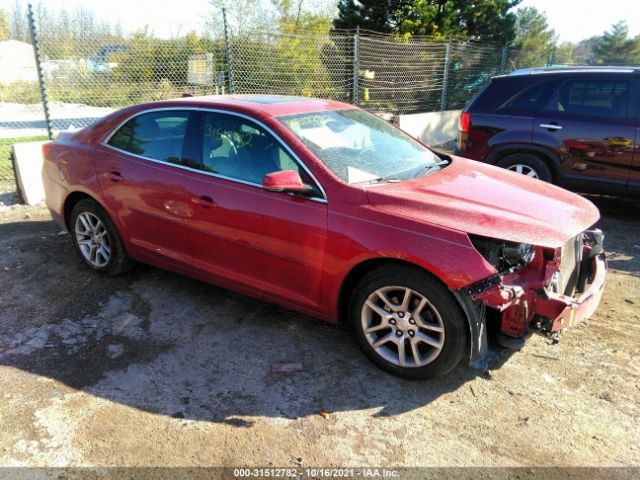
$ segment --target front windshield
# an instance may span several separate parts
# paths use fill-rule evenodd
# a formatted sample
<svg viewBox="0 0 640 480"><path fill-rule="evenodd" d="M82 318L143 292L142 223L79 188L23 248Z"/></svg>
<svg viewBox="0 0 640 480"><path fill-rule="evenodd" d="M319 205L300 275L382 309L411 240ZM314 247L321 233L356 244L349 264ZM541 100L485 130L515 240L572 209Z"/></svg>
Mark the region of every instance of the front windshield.
<svg viewBox="0 0 640 480"><path fill-rule="evenodd" d="M278 117L278 120L290 130L338 177L349 184L404 180L418 176L428 171L430 167L440 161L439 157L424 146L378 117L358 109L330 110Z"/></svg>

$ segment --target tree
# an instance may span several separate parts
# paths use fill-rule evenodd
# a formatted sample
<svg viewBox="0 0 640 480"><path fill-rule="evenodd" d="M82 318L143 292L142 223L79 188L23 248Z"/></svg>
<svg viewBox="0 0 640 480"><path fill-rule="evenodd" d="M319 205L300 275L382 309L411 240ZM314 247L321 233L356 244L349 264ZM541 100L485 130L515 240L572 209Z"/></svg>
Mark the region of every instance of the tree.
<svg viewBox="0 0 640 480"><path fill-rule="evenodd" d="M573 63L580 65L591 65L595 63L594 55L593 50L595 46L600 40L600 36L594 36L587 39L582 40L576 44L572 55Z"/></svg>
<svg viewBox="0 0 640 480"><path fill-rule="evenodd" d="M26 13L26 8L17 0L15 0L9 15L9 20L10 38L21 41L27 42L31 42Z"/></svg>
<svg viewBox="0 0 640 480"><path fill-rule="evenodd" d="M576 45L571 42L563 42L558 44L553 54L551 59L553 64L559 64L568 65L574 63L573 55L576 47Z"/></svg>
<svg viewBox="0 0 640 480"><path fill-rule="evenodd" d="M513 46L516 51L515 62L517 68L523 68L541 66L546 65L550 60L556 43L557 37L554 30L549 27L545 14L532 7L526 7L517 11L516 18L516 36Z"/></svg>
<svg viewBox="0 0 640 480"><path fill-rule="evenodd" d="M0 40L5 40L9 38L9 29L10 31L9 22L9 17L6 11L4 10L0 10Z"/></svg>
<svg viewBox="0 0 640 480"><path fill-rule="evenodd" d="M595 62L599 64L616 65L621 65L636 64L640 63L640 37L629 38L627 25L624 20L612 25L611 31L605 32L595 45L593 51Z"/></svg>
<svg viewBox="0 0 640 480"><path fill-rule="evenodd" d="M403 6L396 14L399 32L403 34L416 35L432 35L437 36L450 35L463 35L475 40L503 42L513 40L516 17L510 10L519 4L522 0L487 0L472 2L465 0L416 0L412 2L402 2Z"/></svg>
<svg viewBox="0 0 640 480"><path fill-rule="evenodd" d="M340 0L338 3L338 15L333 22L334 28L339 29L353 29L357 27L378 32L392 32L397 30L397 26L394 20L395 14L402 9L404 4L411 3L406 1L398 0Z"/></svg>
<svg viewBox="0 0 640 480"><path fill-rule="evenodd" d="M226 12L228 27L231 34L240 35L246 34L257 29L269 29L274 22L273 15L270 9L270 4L262 0L209 0L213 9L212 29L215 33L215 36L222 36L222 32L223 24L220 12L224 8Z"/></svg>
<svg viewBox="0 0 640 480"><path fill-rule="evenodd" d="M509 11L521 2L521 0L483 0L475 2L464 0L340 0L338 4L338 16L334 21L334 28L354 28L358 26L365 29L383 32L399 33L406 36L419 35L441 36L450 34L467 36L473 39L490 41L495 40L502 42L512 39L514 34L515 15Z"/></svg>

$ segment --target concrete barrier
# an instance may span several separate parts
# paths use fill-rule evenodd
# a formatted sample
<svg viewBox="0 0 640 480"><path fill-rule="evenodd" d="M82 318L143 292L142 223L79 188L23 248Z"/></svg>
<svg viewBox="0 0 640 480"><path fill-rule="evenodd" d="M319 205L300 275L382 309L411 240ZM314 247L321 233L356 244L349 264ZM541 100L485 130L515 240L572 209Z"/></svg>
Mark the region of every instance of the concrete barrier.
<svg viewBox="0 0 640 480"><path fill-rule="evenodd" d="M394 122L398 127L410 135L424 143L431 146L441 145L457 138L457 132L459 117L462 110L449 110L451 111L420 113L421 114L398 115L395 117Z"/></svg>
<svg viewBox="0 0 640 480"><path fill-rule="evenodd" d="M43 157L42 156L42 145L46 142L30 142L26 143L18 143L13 146L13 153L15 173L20 197L25 204L32 205L36 205L45 201L45 196L42 178Z"/></svg>

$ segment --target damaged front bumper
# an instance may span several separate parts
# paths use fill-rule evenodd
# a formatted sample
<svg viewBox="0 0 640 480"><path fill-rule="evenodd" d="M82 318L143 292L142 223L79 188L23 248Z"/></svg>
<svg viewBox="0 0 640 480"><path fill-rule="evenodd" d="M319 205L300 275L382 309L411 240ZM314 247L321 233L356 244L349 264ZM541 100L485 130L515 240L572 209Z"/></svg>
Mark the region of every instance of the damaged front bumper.
<svg viewBox="0 0 640 480"><path fill-rule="evenodd" d="M603 293L606 275L606 260L602 246L603 236L601 231L593 229L582 233L560 248L553 250L539 248L533 261L525 267L517 271L490 277L460 290L456 296L470 320L472 340L471 364L481 362L486 353L487 331L486 321L489 316L497 321L500 336L510 345L523 345L524 339L534 332L542 333L556 340L562 330L581 323L588 319L597 309ZM573 282L558 282L559 273L571 278Z"/></svg>
<svg viewBox="0 0 640 480"><path fill-rule="evenodd" d="M579 324L585 321L595 312L600 302L604 289L606 274L606 260L604 252L592 258L591 272L592 280L586 291L577 298L546 292L546 298L538 298L536 302L535 314L551 320L541 325L545 332L554 333Z"/></svg>

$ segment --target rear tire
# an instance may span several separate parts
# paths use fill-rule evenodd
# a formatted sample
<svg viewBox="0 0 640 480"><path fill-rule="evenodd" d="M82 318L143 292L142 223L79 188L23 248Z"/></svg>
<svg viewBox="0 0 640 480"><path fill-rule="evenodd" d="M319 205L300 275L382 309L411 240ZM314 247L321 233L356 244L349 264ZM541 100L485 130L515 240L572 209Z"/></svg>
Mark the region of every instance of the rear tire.
<svg viewBox="0 0 640 480"><path fill-rule="evenodd" d="M468 345L468 327L463 312L450 292L429 274L417 268L401 265L390 265L372 271L364 275L353 289L349 305L349 316L357 340L364 353L379 367L391 373L409 379L424 379L446 374L455 368L464 356Z"/></svg>
<svg viewBox="0 0 640 480"><path fill-rule="evenodd" d="M553 178L550 169L543 160L536 156L524 153L517 153L506 156L497 162L497 166L541 180L549 183L553 183Z"/></svg>
<svg viewBox="0 0 640 480"><path fill-rule="evenodd" d="M109 276L115 276L130 270L136 263L128 257L116 228L106 211L94 200L87 198L82 200L75 204L71 212L69 230L75 246L78 253L87 266L97 273Z"/></svg>

